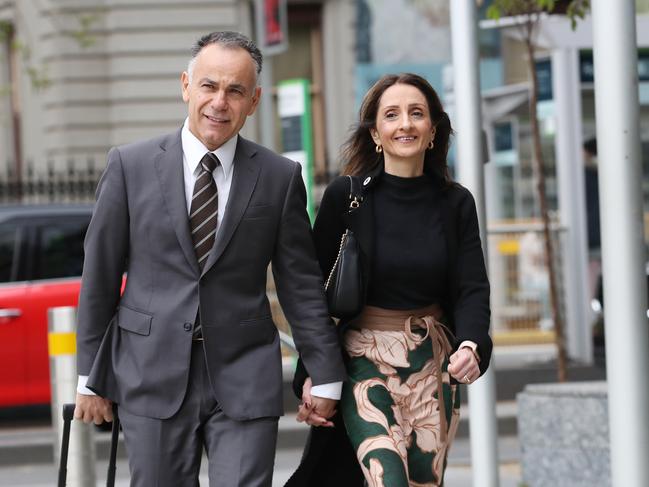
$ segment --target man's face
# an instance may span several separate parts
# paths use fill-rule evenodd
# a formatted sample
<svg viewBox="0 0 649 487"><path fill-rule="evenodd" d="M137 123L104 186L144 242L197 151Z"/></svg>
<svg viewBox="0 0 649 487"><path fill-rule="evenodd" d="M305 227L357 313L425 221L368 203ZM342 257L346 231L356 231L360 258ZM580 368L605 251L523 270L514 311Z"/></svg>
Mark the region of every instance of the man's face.
<svg viewBox="0 0 649 487"><path fill-rule="evenodd" d="M256 85L255 65L249 53L245 49L225 47L215 44L210 44L202 49L196 57L191 80L188 73L184 71L181 77L183 98L188 105L189 129L210 151L215 150L240 131L248 116L253 114L257 106L261 91Z"/></svg>

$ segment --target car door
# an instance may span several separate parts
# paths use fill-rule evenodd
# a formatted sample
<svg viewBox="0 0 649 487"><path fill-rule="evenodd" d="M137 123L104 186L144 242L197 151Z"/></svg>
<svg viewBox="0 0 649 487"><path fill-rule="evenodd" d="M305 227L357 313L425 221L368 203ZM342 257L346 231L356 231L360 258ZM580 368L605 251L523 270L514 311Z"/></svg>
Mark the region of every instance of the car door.
<svg viewBox="0 0 649 487"><path fill-rule="evenodd" d="M10 406L24 403L27 393L27 362L26 358L27 346L27 337L24 332L25 324L29 318L29 287L24 281L26 254L27 249L25 238L27 232L23 224L18 219L0 222L0 406Z"/></svg>
<svg viewBox="0 0 649 487"><path fill-rule="evenodd" d="M89 215L62 215L54 217L44 217L33 221L30 225L32 229L30 269L31 278L27 294L29 302L30 324L24 331L27 338L25 357L27 361L26 366L27 398L30 403L45 403L50 401L49 357L47 336L48 330L48 308L63 306L77 306L83 262L83 242L89 221Z"/></svg>

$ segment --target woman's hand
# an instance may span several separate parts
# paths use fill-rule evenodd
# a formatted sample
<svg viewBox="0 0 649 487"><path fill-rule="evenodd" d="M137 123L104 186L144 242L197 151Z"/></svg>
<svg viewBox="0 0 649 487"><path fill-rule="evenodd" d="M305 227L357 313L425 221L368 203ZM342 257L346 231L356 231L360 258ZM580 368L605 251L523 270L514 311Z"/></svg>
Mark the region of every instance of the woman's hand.
<svg viewBox="0 0 649 487"><path fill-rule="evenodd" d="M325 417L321 415L314 403L313 397L311 396L312 380L308 376L303 385L302 402L299 407L296 419L299 422L305 422L312 426L319 426L334 427L333 423Z"/></svg>
<svg viewBox="0 0 649 487"><path fill-rule="evenodd" d="M459 382L466 384L470 384L480 376L480 372L478 362L472 350L468 347L462 347L450 356L449 360L448 371L451 376Z"/></svg>

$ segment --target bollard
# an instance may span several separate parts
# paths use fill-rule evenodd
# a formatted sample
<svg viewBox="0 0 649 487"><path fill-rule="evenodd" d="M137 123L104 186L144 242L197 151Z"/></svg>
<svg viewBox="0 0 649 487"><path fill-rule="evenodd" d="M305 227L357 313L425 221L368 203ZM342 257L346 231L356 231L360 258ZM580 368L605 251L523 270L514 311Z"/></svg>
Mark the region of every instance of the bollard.
<svg viewBox="0 0 649 487"><path fill-rule="evenodd" d="M63 404L75 401L77 382L76 355L76 335L75 331L76 315L76 307L57 307L48 309L48 339L50 362L50 367L52 418L55 433L54 450L55 465L59 463L63 427L62 410ZM96 485L95 466L95 448L92 425L87 425L79 421L73 421L71 427L68 462L68 485L82 487Z"/></svg>

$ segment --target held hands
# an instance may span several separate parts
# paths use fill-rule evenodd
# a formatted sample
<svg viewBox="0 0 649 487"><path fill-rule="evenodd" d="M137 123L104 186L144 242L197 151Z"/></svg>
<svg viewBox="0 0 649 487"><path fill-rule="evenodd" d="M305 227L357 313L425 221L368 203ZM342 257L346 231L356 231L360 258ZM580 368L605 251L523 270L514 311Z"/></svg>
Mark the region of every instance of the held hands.
<svg viewBox="0 0 649 487"><path fill-rule="evenodd" d="M311 395L312 381L309 376L303 385L302 404L300 404L296 420L299 422L305 422L310 425L317 426L334 427L334 423L328 420L336 413L335 407L338 401L332 399L322 398Z"/></svg>
<svg viewBox="0 0 649 487"><path fill-rule="evenodd" d="M89 423L93 422L98 425L105 421L110 423L113 419L112 404L110 400L94 395L76 394L76 405L74 413L74 418L78 420L83 420L84 423Z"/></svg>
<svg viewBox="0 0 649 487"><path fill-rule="evenodd" d="M462 347L450 356L449 360L448 371L450 375L460 383L470 384L480 376L480 372L478 362L472 350L468 347Z"/></svg>

